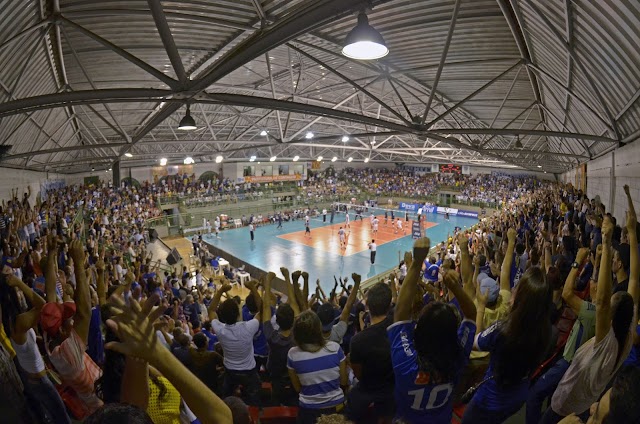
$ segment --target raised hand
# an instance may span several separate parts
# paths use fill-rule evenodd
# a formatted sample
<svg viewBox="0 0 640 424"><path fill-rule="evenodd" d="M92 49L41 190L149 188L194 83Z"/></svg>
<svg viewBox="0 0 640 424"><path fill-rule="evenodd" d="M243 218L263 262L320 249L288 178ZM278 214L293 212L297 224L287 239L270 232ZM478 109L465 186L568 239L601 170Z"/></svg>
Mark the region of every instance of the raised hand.
<svg viewBox="0 0 640 424"><path fill-rule="evenodd" d="M514 242L516 241L517 233L515 229L513 228L509 228L509 229L507 232L507 237L509 242Z"/></svg>
<svg viewBox="0 0 640 424"><path fill-rule="evenodd" d="M221 287L220 290L220 292L227 292L231 290L232 288L231 284L229 282L225 281Z"/></svg>
<svg viewBox="0 0 640 424"><path fill-rule="evenodd" d="M455 286L459 286L460 279L460 275L455 271L448 271L444 276L443 281L446 286L450 289Z"/></svg>
<svg viewBox="0 0 640 424"><path fill-rule="evenodd" d="M84 249L82 244L80 240L74 238L71 242L69 246L69 254L73 260L75 264L80 265L84 263Z"/></svg>
<svg viewBox="0 0 640 424"><path fill-rule="evenodd" d="M466 236L462 233L461 232L458 236L458 244L461 250L464 251L468 251L468 241Z"/></svg>
<svg viewBox="0 0 640 424"><path fill-rule="evenodd" d="M268 281L272 281L276 276L274 272L268 272L267 277L266 275L266 280Z"/></svg>
<svg viewBox="0 0 640 424"><path fill-rule="evenodd" d="M361 280L361 276L360 275L356 273L352 273L352 278L354 281L354 283L356 286L360 284ZM355 290L355 287L354 288Z"/></svg>
<svg viewBox="0 0 640 424"><path fill-rule="evenodd" d="M289 269L285 267L281 267L280 270L282 274L285 278L286 279L288 279L290 274Z"/></svg>
<svg viewBox="0 0 640 424"><path fill-rule="evenodd" d="M579 265L580 264L588 257L590 253L590 249L587 247L588 248L582 247L584 248L580 248L576 256L576 261Z"/></svg>
<svg viewBox="0 0 640 424"><path fill-rule="evenodd" d="M163 348L156 335L154 324L164 311L164 307L152 308L158 299L158 295L153 295L141 306L133 297L129 301L128 307L121 298L113 296L110 300L112 310L119 313L107 320L107 324L116 334L121 342L110 342L105 345L106 348L126 355L143 359L153 364L156 359L158 350Z"/></svg>
<svg viewBox="0 0 640 424"><path fill-rule="evenodd" d="M413 259L419 263L422 264L427 257L428 256L431 245L430 239L426 237L418 239L414 242L413 251Z"/></svg>
<svg viewBox="0 0 640 424"><path fill-rule="evenodd" d="M609 244L611 243L613 231L614 226L611 220L608 216L605 216L602 226L602 234L603 244L605 241Z"/></svg>
<svg viewBox="0 0 640 424"><path fill-rule="evenodd" d="M291 274L292 282L293 284L297 284L302 273L300 270L296 270Z"/></svg>

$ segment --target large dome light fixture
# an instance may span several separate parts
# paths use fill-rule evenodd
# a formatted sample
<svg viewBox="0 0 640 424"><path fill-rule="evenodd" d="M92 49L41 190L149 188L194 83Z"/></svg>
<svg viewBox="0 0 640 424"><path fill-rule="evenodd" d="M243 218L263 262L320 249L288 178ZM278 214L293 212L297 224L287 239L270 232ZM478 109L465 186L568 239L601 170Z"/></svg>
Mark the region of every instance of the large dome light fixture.
<svg viewBox="0 0 640 424"><path fill-rule="evenodd" d="M389 51L381 34L375 29L369 25L368 18L364 12L360 12L358 16L358 23L349 33L345 39L344 46L342 50L343 55L353 59L362 60L372 60L381 58L387 55Z"/></svg>
<svg viewBox="0 0 640 424"><path fill-rule="evenodd" d="M181 130L193 130L197 129L195 122L195 120L191 117L190 112L190 108L188 104L187 106L186 115L183 117L179 124L178 129Z"/></svg>

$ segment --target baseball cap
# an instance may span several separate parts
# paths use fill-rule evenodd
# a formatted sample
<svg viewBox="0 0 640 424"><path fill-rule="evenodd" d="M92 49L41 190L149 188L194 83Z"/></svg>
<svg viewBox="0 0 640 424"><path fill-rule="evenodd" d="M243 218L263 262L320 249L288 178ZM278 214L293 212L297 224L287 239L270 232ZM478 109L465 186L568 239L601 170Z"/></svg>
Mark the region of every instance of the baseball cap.
<svg viewBox="0 0 640 424"><path fill-rule="evenodd" d="M485 277L480 282L480 292L483 293L487 292L489 296L487 300L488 303L492 303L498 300L498 296L500 293L500 287L497 282L492 278L485 275L484 273ZM477 277L480 279L480 276Z"/></svg>
<svg viewBox="0 0 640 424"><path fill-rule="evenodd" d="M68 319L74 316L76 312L76 304L73 302L68 302L60 303L48 302L42 308L40 316L40 323L43 330L51 337L53 337L57 335L62 324Z"/></svg>
<svg viewBox="0 0 640 424"><path fill-rule="evenodd" d="M333 306L327 303L323 303L318 309L317 314L322 324L322 331L325 332L331 331L335 317L335 310Z"/></svg>

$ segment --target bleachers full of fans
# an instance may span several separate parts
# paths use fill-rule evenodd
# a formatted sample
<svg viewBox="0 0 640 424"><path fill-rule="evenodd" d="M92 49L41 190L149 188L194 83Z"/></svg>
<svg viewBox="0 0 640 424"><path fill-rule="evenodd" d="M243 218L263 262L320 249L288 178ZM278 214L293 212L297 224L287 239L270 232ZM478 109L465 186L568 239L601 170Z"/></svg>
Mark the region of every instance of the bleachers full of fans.
<svg viewBox="0 0 640 424"><path fill-rule="evenodd" d="M442 242L419 238L389 279L363 287L360 274L336 278L329 269L323 279L334 279L333 289L328 294L302 270L281 269L284 291L273 290L276 274L271 272L244 284L250 293L243 298L229 294L240 270L225 269L223 275L212 275L204 259L193 276L190 269L162 271L148 255L144 221L161 214L156 198L171 193L204 195L244 189L228 181L202 183L191 177L170 179L166 184L146 182L139 187L68 187L47 193L46 200L30 205L30 191L20 200L17 190L3 203L0 218L2 269L0 277L0 421L10 423L116 423L357 423L501 423L520 413L526 423L637 423L640 419L640 328L637 314L640 276L637 216L627 185L628 212L623 226L603 206L572 186L539 182L530 177L509 178L493 175L419 175L399 170L347 169L332 176L318 174L304 186L309 196L345 193L366 187L381 195L421 197L435 193L440 185L459 186L463 196L484 201L501 200L504 208L472 229L460 230ZM194 254L204 247L195 236Z"/></svg>

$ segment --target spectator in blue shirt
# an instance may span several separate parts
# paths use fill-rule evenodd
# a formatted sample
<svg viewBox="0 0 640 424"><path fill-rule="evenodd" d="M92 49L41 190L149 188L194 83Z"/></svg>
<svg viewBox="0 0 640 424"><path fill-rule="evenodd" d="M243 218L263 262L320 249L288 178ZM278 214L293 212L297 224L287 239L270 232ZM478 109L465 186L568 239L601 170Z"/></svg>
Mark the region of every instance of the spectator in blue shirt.
<svg viewBox="0 0 640 424"><path fill-rule="evenodd" d="M463 419L463 424L502 423L521 408L528 395L530 374L538 365L550 346L551 334L551 318L552 290L546 281L544 272L539 267L532 267L523 274L518 284L511 310L506 319L497 322L475 337L474 349L491 352L490 364L482 383L467 407ZM504 265L512 263L516 238L516 231L510 228L507 234L508 246L503 265L501 278L509 278L510 267ZM478 296L478 315L483 311L486 301L486 296Z"/></svg>
<svg viewBox="0 0 640 424"><path fill-rule="evenodd" d="M395 378L396 417L412 423L424 423L443 424L451 422L452 412L452 394L461 372L468 361L476 329L475 323L470 319L476 315L476 309L470 297L459 284L460 279L458 273L451 271L445 275L444 282L458 300L465 319L460 323L454 306L438 301L432 301L421 311L416 325L411 319L412 315L413 300L418 292L418 282L421 265L429 252L430 242L427 237L415 241L412 259L410 254L405 255L405 260L410 266L400 292L394 315L394 324L388 328L388 335L391 346L391 355ZM471 263L466 243L462 243L463 276L467 287L472 289Z"/></svg>

